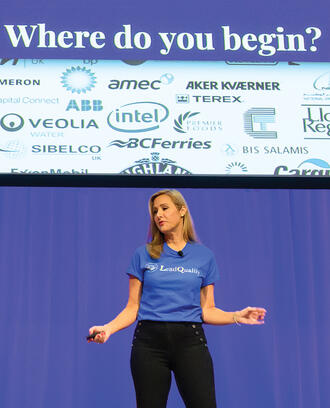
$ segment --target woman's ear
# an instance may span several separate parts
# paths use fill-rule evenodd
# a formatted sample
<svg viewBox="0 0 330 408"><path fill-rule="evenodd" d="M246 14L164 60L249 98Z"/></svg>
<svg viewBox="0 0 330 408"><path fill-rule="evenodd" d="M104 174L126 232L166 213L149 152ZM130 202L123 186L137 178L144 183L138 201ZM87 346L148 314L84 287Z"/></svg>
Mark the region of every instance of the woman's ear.
<svg viewBox="0 0 330 408"><path fill-rule="evenodd" d="M187 209L187 208L183 206L182 208L181 206L180 212L180 216L183 217L184 217L185 213L186 215Z"/></svg>

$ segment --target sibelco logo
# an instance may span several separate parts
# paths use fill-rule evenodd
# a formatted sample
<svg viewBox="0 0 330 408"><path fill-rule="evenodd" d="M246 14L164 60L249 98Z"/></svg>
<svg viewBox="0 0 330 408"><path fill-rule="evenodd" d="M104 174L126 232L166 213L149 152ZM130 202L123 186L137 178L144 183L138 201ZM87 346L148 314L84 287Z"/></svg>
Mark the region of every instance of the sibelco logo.
<svg viewBox="0 0 330 408"><path fill-rule="evenodd" d="M107 120L109 126L116 131L130 133L140 133L154 130L159 128L160 124L168 118L169 114L168 108L162 104L154 102L135 102L133 103L126 104L116 109L109 114Z"/></svg>
<svg viewBox="0 0 330 408"><path fill-rule="evenodd" d="M1 118L0 123L1 128L9 132L14 132L19 130L24 126L24 122L23 118L19 115L14 113L10 113L8 114L7 114Z"/></svg>
<svg viewBox="0 0 330 408"><path fill-rule="evenodd" d="M240 162L237 161L229 163L226 167L226 173L229 174L243 174L247 172L248 170L245 164L244 164Z"/></svg>
<svg viewBox="0 0 330 408"><path fill-rule="evenodd" d="M145 265L145 269L150 270L148 271L153 272L157 270L158 268L158 264L154 263L149 263Z"/></svg>

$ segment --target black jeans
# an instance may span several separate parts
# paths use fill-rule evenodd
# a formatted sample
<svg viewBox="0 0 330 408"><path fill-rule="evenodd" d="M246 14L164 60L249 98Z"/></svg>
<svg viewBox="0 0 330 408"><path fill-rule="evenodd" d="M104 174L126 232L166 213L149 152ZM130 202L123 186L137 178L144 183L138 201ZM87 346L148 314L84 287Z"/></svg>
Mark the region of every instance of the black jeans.
<svg viewBox="0 0 330 408"><path fill-rule="evenodd" d="M187 408L216 408L215 389L214 382L213 365L201 323L185 322L169 322L139 321L136 327L132 346L131 361L131 368L136 394L137 408L165 408L167 401L171 383L171 370L174 374L178 389Z"/></svg>

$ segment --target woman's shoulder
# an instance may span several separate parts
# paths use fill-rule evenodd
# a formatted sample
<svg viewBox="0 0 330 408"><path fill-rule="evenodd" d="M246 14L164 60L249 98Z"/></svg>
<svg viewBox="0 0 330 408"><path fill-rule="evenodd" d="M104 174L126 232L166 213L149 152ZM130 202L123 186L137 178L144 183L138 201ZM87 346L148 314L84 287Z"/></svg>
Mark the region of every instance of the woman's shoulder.
<svg viewBox="0 0 330 408"><path fill-rule="evenodd" d="M192 250L197 253L203 255L213 257L214 255L213 251L209 248L203 244L199 242L189 242L189 244Z"/></svg>

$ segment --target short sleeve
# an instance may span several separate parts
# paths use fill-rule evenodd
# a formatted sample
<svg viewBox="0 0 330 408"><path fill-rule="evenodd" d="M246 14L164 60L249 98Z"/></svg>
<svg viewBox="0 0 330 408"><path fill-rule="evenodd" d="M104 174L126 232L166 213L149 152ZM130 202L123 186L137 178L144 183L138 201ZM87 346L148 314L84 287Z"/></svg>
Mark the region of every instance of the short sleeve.
<svg viewBox="0 0 330 408"><path fill-rule="evenodd" d="M219 278L219 272L217 264L214 256L212 252L210 258L207 270L202 282L202 287L215 283Z"/></svg>
<svg viewBox="0 0 330 408"><path fill-rule="evenodd" d="M133 255L129 266L127 270L127 274L130 275L131 275L137 278L142 282L143 282L143 270L141 267L141 252L140 248L138 249L137 249Z"/></svg>

